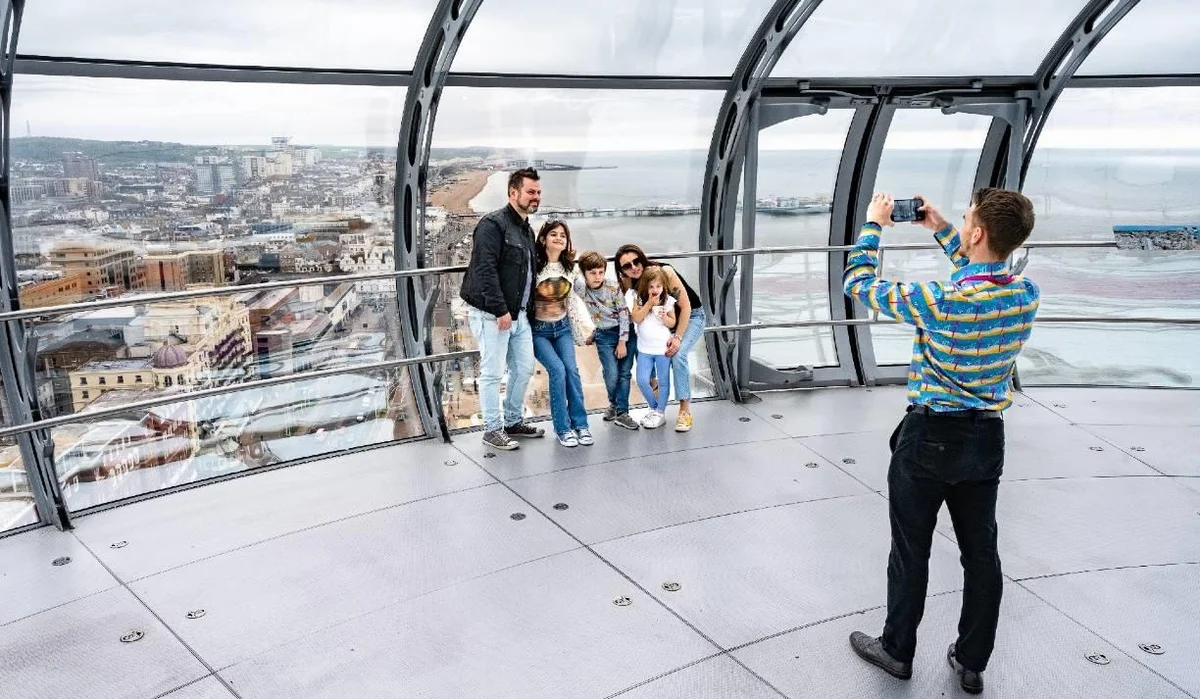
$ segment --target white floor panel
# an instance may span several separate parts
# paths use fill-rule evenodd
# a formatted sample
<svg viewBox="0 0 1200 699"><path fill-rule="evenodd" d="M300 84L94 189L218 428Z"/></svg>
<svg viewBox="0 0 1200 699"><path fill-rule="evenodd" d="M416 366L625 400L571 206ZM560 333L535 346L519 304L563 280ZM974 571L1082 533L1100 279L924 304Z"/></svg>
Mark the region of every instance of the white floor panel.
<svg viewBox="0 0 1200 699"><path fill-rule="evenodd" d="M103 567L95 557L73 536L48 527L0 540L0 625L115 587L119 584ZM68 557L71 562L56 567L52 562Z"/></svg>
<svg viewBox="0 0 1200 699"><path fill-rule="evenodd" d="M1065 423L1045 426L1020 423L1006 424L1005 469L1001 480L1008 481L1047 478L1072 478L1094 476L1157 475L1156 471L1079 427ZM878 492L887 492L887 477L891 454L888 442L892 432L877 431L868 433L806 437L798 440Z"/></svg>
<svg viewBox="0 0 1200 699"><path fill-rule="evenodd" d="M589 544L667 526L735 512L832 497L867 493L867 489L839 470L821 462L818 456L793 440L783 438L777 441L719 447L647 457L509 481L510 486L582 541ZM566 509L555 509L555 505L567 505Z"/></svg>
<svg viewBox="0 0 1200 699"><path fill-rule="evenodd" d="M408 697L460 699L472 697L527 699L537 697L561 699L604 697L712 654L716 649L588 552L576 551L478 579L337 627L248 660L221 673L244 699L362 699ZM633 601L629 606L615 606L614 599L625 595Z"/></svg>
<svg viewBox="0 0 1200 699"><path fill-rule="evenodd" d="M208 670L124 588L117 588L0 627L0 688L5 699L151 699L209 674ZM136 630L145 635L137 642L123 643L120 639Z"/></svg>
<svg viewBox="0 0 1200 699"><path fill-rule="evenodd" d="M218 669L351 618L485 574L578 547L577 543L499 484L397 507L283 537L140 580L132 586L148 605L175 627L182 638L213 667ZM187 612L204 608L204 617L188 621ZM518 522L509 516L520 511L528 516Z"/></svg>
<svg viewBox="0 0 1200 699"><path fill-rule="evenodd" d="M1044 600L1114 644L1121 650L1173 682L1194 696L1200 696L1200 607L1200 564L1105 571L1028 581L1023 584ZM1140 648L1142 644L1158 646L1161 656L1149 653Z"/></svg>
<svg viewBox="0 0 1200 699"><path fill-rule="evenodd" d="M472 459L500 479L507 480L595 464L722 445L781 439L787 436L773 425L774 420L764 419L737 405L720 401L693 403L694 427L689 433L674 432L675 407L667 410L668 423L661 428L632 431L604 422L599 414L590 416L590 426L595 438L594 446L568 448L561 446L554 437L551 425L547 422L535 423L547 431L545 438L522 440L519 449L511 452L499 452L481 444L482 433L468 433L456 437L455 444ZM634 410L635 416L641 416L646 410Z"/></svg>
<svg viewBox="0 0 1200 699"><path fill-rule="evenodd" d="M237 479L150 500L81 518L77 522L77 534L123 581L133 580L226 551L319 524L389 506L495 482L451 446L433 442L402 445L333 458ZM126 541L129 545L115 550L108 548L116 541Z"/></svg>
<svg viewBox="0 0 1200 699"><path fill-rule="evenodd" d="M235 699L235 695L230 692L219 679L214 676L209 677L165 695L162 699Z"/></svg>
<svg viewBox="0 0 1200 699"><path fill-rule="evenodd" d="M753 412L776 425L792 437L893 429L903 415L907 403L905 386L881 386L870 388L839 388L761 393L762 403L745 405Z"/></svg>
<svg viewBox="0 0 1200 699"><path fill-rule="evenodd" d="M900 681L859 659L849 647L848 636L853 630L879 635L886 613L878 610L829 622L781 636L735 652L734 656L790 697L819 697L826 699L965 697L945 658L948 647L955 638L961 598L957 593L929 599L920 629L912 680ZM991 699L1035 699L1059 697L1086 697L1090 699L1188 699L1187 695L1022 589L1012 584L1006 588L995 650L985 675L984 697ZM1103 666L1090 663L1084 656L1098 653L1105 655L1111 663Z"/></svg>
<svg viewBox="0 0 1200 699"><path fill-rule="evenodd" d="M787 506L683 525L600 544L595 549L727 649L791 628L886 602L886 569L890 540L886 500L873 494ZM930 567L930 594L960 588L961 574L956 548L944 538L935 536ZM668 581L682 585L678 592L665 592L661 586Z"/></svg>
<svg viewBox="0 0 1200 699"><path fill-rule="evenodd" d="M729 657L721 655L616 695L622 699L748 699L783 699L781 695Z"/></svg>
<svg viewBox="0 0 1200 699"><path fill-rule="evenodd" d="M1001 487L998 509L1001 554L1006 574L1017 579L1062 573L1125 566L1200 561L1200 498L1166 477L1147 478L1103 478L1015 482Z"/></svg>
<svg viewBox="0 0 1200 699"><path fill-rule="evenodd" d="M1120 449L1148 464L1158 471L1167 475L1200 476L1200 427L1190 427L1142 426L1088 426L1087 430L1107 440Z"/></svg>
<svg viewBox="0 0 1200 699"><path fill-rule="evenodd" d="M1035 388L1024 391L1032 398L1077 424L1095 425L1200 426L1200 391L1192 390L1141 389L1131 388Z"/></svg>

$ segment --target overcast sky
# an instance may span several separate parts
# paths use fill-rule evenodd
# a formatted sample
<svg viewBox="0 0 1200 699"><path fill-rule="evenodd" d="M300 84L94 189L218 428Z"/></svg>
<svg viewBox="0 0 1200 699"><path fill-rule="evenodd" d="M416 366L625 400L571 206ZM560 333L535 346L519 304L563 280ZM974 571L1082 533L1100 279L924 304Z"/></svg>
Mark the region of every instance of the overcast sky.
<svg viewBox="0 0 1200 699"><path fill-rule="evenodd" d="M38 0L28 4L19 42L19 53L234 64L409 69L434 5L433 0L210 0L184 3L178 0ZM160 140L207 144L268 143L271 135L291 135L298 143L395 146L405 90L365 87L272 85L20 76L15 76L12 133L116 140ZM729 73L769 4L768 0L485 0L455 60L456 71L709 75ZM922 14L896 12L881 0L826 0L780 60L775 75L996 74L1031 71L1083 0L925 0ZM532 150L630 151L708 148L721 92L447 89L439 111L435 146L481 145ZM1045 146L1200 147L1200 126L1195 124L1200 88L1160 88L1124 91L1070 91L1042 140ZM1188 0L1143 0L1120 27L1081 72L1196 70L1200 66L1199 15ZM896 123L888 147L974 146L980 121L931 113L905 113ZM763 133L763 148L840 148L847 124L843 114L807 118ZM867 50L864 35L877 37Z"/></svg>

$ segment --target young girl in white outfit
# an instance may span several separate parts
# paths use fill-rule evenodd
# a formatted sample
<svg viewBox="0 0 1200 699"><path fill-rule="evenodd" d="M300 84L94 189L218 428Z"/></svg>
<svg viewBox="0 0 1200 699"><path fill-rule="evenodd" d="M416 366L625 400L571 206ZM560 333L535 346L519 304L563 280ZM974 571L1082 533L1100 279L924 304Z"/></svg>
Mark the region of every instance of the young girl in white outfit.
<svg viewBox="0 0 1200 699"><path fill-rule="evenodd" d="M636 289L630 289L627 296L632 318L637 327L637 379L639 387L649 404L650 410L641 422L642 426L649 429L660 427L665 423L664 412L670 396L671 368L671 359L665 355L675 322L675 299L665 292L665 275L660 269L652 267L643 272ZM652 367L656 369L659 385L657 391L652 389L650 379Z"/></svg>

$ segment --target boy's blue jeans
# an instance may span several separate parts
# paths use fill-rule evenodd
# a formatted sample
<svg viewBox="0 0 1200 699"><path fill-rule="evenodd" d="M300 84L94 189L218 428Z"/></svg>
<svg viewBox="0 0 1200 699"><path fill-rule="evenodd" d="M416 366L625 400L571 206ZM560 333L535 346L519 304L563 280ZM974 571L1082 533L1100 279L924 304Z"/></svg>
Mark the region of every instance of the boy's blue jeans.
<svg viewBox="0 0 1200 699"><path fill-rule="evenodd" d="M631 386L631 376L637 348L636 336L631 330L626 345L627 355L619 360L616 356L616 350L619 340L619 327L595 330L594 341L600 361L609 403L618 415L629 411L629 397Z"/></svg>

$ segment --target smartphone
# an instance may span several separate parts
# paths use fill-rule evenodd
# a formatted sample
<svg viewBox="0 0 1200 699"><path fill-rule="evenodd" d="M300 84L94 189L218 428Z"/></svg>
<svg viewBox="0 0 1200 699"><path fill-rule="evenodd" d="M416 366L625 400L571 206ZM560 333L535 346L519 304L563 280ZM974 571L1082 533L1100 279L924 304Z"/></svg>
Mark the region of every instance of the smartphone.
<svg viewBox="0 0 1200 699"><path fill-rule="evenodd" d="M903 222L922 221L925 217L924 212L917 210L925 204L922 199L898 199L893 201L893 210L891 216L892 222Z"/></svg>

